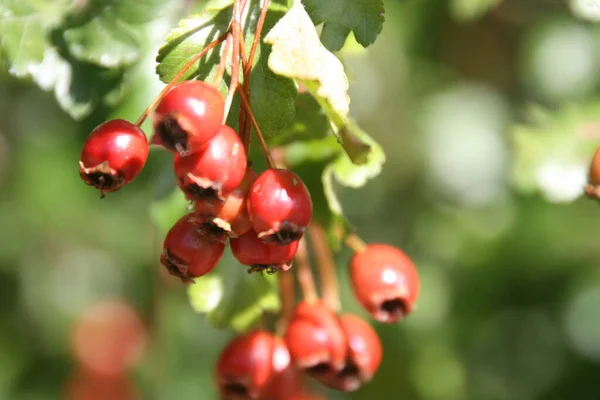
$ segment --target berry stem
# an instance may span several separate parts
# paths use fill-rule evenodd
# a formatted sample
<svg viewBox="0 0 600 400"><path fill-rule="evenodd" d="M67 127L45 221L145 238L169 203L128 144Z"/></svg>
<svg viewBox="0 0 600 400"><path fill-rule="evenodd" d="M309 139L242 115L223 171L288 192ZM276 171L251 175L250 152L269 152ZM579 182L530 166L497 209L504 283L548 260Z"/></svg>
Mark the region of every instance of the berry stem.
<svg viewBox="0 0 600 400"><path fill-rule="evenodd" d="M339 282L338 284L336 267L331 250L328 244L328 239L325 231L322 226L314 222L308 228L308 232L318 265L320 276L323 302L332 310L337 312L340 308Z"/></svg>
<svg viewBox="0 0 600 400"><path fill-rule="evenodd" d="M348 247L356 253L359 253L364 251L364 250L367 246L365 242L357 235L357 234L354 233L350 234L345 238L345 242Z"/></svg>
<svg viewBox="0 0 600 400"><path fill-rule="evenodd" d="M276 166L273 160L269 151L268 146L266 142L254 115L251 109L246 96L242 89L238 87L238 93L240 97L243 107L245 107L249 116L258 138L263 152L269 168L273 169L277 167Z"/></svg>
<svg viewBox="0 0 600 400"><path fill-rule="evenodd" d="M208 53L212 49L224 41L228 37L228 32L226 32L212 42L207 45L203 50L191 58L161 91L152 102L144 111L135 124L139 127L142 125L148 116L156 107L167 93L192 66Z"/></svg>
<svg viewBox="0 0 600 400"><path fill-rule="evenodd" d="M278 273L279 293L281 304L281 311L278 323L277 324L277 330L279 334L283 334L286 330L293 312L295 303L295 289L293 275L290 271L281 271Z"/></svg>
<svg viewBox="0 0 600 400"><path fill-rule="evenodd" d="M242 33L241 26L241 0L235 0L233 4L233 17L231 22L232 44L233 52L232 50L231 69L231 78L229 88L225 102L225 110L223 122L225 124L231 107L234 95L239 83L240 55L240 37Z"/></svg>
<svg viewBox="0 0 600 400"><path fill-rule="evenodd" d="M297 278L305 301L312 303L316 302L318 298L312 268L309 257L308 249L305 238L301 238L295 257L297 268Z"/></svg>
<svg viewBox="0 0 600 400"><path fill-rule="evenodd" d="M248 99L248 103L250 106L250 82L253 63L254 58L259 44L270 3L270 0L264 0L261 6L261 9L258 21L250 52L243 68L244 75L243 90ZM250 131L250 126L247 122L245 112L244 115L240 115L240 129L242 141L247 152L249 151L251 138Z"/></svg>
<svg viewBox="0 0 600 400"><path fill-rule="evenodd" d="M227 58L229 54L230 46L231 48L232 37L231 33L229 33L224 43L220 61L215 73L215 76L212 83L213 86L217 87L221 84L225 71Z"/></svg>

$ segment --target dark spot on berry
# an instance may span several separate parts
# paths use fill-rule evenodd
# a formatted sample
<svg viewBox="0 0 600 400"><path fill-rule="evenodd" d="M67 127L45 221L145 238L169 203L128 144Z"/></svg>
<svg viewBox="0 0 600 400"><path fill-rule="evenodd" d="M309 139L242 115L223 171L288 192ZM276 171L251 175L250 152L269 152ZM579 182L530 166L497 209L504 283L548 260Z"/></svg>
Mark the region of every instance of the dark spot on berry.
<svg viewBox="0 0 600 400"><path fill-rule="evenodd" d="M399 298L392 299L382 302L380 307L383 311L391 315L395 315L402 316L406 311L405 303Z"/></svg>
<svg viewBox="0 0 600 400"><path fill-rule="evenodd" d="M194 183L191 183L185 186L185 192L198 201L220 199L219 192L218 188L212 187L205 188L201 186Z"/></svg>
<svg viewBox="0 0 600 400"><path fill-rule="evenodd" d="M156 131L159 136L164 147L168 148L169 150L176 151L182 156L188 155L188 133L178 124L177 120L171 117L165 117L156 127Z"/></svg>
<svg viewBox="0 0 600 400"><path fill-rule="evenodd" d="M353 363L352 362L348 362L345 366L337 375L342 378L347 377L354 376L358 375L359 371L357 366Z"/></svg>
<svg viewBox="0 0 600 400"><path fill-rule="evenodd" d="M260 274L267 273L268 275L272 275L282 270L280 265L253 264L249 267L248 272L249 274L254 273L262 273Z"/></svg>
<svg viewBox="0 0 600 400"><path fill-rule="evenodd" d="M271 243L282 246L287 245L298 240L302 238L304 232L304 228L299 228L296 226L285 221L281 225L278 231L264 238L264 242Z"/></svg>
<svg viewBox="0 0 600 400"><path fill-rule="evenodd" d="M331 368L329 364L324 362L322 362L310 367L305 369L305 373L312 375L317 375L324 374L330 371Z"/></svg>
<svg viewBox="0 0 600 400"><path fill-rule="evenodd" d="M250 393L249 392L248 388L244 385L239 383L230 383L225 385L224 389L225 393L229 394L230 395L236 395L241 397L244 398L248 397Z"/></svg>
<svg viewBox="0 0 600 400"><path fill-rule="evenodd" d="M110 191L116 189L119 185L119 179L117 179L108 173L100 172L92 172L88 174L82 174L82 178L87 184L95 187L100 190L101 194L101 198L105 198L105 191Z"/></svg>
<svg viewBox="0 0 600 400"><path fill-rule="evenodd" d="M188 276L187 267L180 262L166 248L160 258L161 263L167 270L169 274L178 278L185 283L189 283L194 281Z"/></svg>

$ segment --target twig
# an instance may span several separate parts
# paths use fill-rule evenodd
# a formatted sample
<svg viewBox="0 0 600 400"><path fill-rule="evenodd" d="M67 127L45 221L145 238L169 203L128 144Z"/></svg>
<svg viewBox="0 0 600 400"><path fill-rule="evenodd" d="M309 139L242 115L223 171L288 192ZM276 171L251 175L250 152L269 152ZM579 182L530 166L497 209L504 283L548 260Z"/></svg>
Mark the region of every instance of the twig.
<svg viewBox="0 0 600 400"><path fill-rule="evenodd" d="M331 250L328 244L328 239L325 230L317 223L313 222L308 228L308 232L317 261L320 275L321 284L321 288L323 303L328 306L331 310L336 311L340 310L340 302L339 287L336 268Z"/></svg>
<svg viewBox="0 0 600 400"><path fill-rule="evenodd" d="M295 257L297 278L305 301L311 303L316 302L318 298L317 290L309 257L308 248L306 242L306 238L303 237L299 242L298 248Z"/></svg>
<svg viewBox="0 0 600 400"><path fill-rule="evenodd" d="M293 312L295 303L295 290L293 277L293 273L290 271L280 271L278 274L279 292L281 303L281 311L278 323L277 324L277 329L280 334L283 334L287 328Z"/></svg>
<svg viewBox="0 0 600 400"><path fill-rule="evenodd" d="M233 6L233 17L231 23L231 30L233 38L232 41L232 48L233 46L231 65L231 78L229 88L225 102L225 110L223 123L225 123L227 119L232 103L234 95L239 83L240 55L240 49L239 47L240 37L242 33L241 28L241 10L240 8L242 0L235 0Z"/></svg>
<svg viewBox="0 0 600 400"><path fill-rule="evenodd" d="M263 152L269 168L277 168L273 160L269 151L268 146L260 128L252 111L250 108L247 98L242 89L238 87L238 93L240 97L243 107L245 107L256 133Z"/></svg>
<svg viewBox="0 0 600 400"><path fill-rule="evenodd" d="M232 35L233 34L229 33L224 43L220 61L217 67L214 78L212 84L217 87L221 84L226 68L226 64L230 49L232 40Z"/></svg>
<svg viewBox="0 0 600 400"><path fill-rule="evenodd" d="M367 245L366 244L358 235L353 233L354 234L350 234L345 238L345 242L348 247L355 252L363 252Z"/></svg>

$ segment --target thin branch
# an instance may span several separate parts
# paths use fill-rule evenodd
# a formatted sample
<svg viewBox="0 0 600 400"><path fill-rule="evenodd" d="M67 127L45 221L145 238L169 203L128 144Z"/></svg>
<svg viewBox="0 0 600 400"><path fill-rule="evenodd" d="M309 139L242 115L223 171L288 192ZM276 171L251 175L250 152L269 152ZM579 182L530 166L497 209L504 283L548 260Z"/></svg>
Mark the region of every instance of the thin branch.
<svg viewBox="0 0 600 400"><path fill-rule="evenodd" d="M295 290L293 277L293 273L290 271L280 271L278 274L279 292L281 303L281 311L279 320L277 325L277 329L280 334L283 334L286 330L294 310L295 300Z"/></svg>
<svg viewBox="0 0 600 400"><path fill-rule="evenodd" d="M238 88L238 93L240 97L243 107L245 107L256 133L263 152L269 168L277 168L273 160L269 151L268 146L260 128L252 111L250 108L248 101L245 94L241 88Z"/></svg>
<svg viewBox="0 0 600 400"><path fill-rule="evenodd" d="M232 50L231 71L231 77L228 94L227 94L225 102L225 110L223 123L225 123L227 119L232 103L234 95L239 83L240 63L240 51L239 44L242 33L241 26L241 0L235 0L233 6L233 18L231 22L231 30L233 38L232 42L233 52Z"/></svg>
<svg viewBox="0 0 600 400"><path fill-rule="evenodd" d="M323 303L329 307L332 311L338 311L341 305L339 291L339 285L337 277L337 273L333 255L329 246L327 235L322 226L314 222L307 228L318 265L321 283L321 288Z"/></svg>
<svg viewBox="0 0 600 400"><path fill-rule="evenodd" d="M167 85L157 96L149 106L145 110L136 122L136 126L141 126L149 115L156 107L167 93L192 66L208 53L212 49L221 43L226 39L228 32L226 32L212 42L207 45L204 49L189 60L172 79Z"/></svg>
<svg viewBox="0 0 600 400"><path fill-rule="evenodd" d="M299 242L298 248L295 257L297 278L305 301L311 303L316 302L318 298L316 287L311 264L310 263L308 248L306 243L306 239L303 237Z"/></svg>
<svg viewBox="0 0 600 400"><path fill-rule="evenodd" d="M367 244L356 234L353 233L348 235L345 239L345 243L349 248L355 252L362 252L366 248Z"/></svg>
<svg viewBox="0 0 600 400"><path fill-rule="evenodd" d="M221 84L226 68L227 59L229 55L229 51L232 43L233 38L231 33L229 33L225 42L223 48L220 61L217 67L214 78L212 84L217 87Z"/></svg>

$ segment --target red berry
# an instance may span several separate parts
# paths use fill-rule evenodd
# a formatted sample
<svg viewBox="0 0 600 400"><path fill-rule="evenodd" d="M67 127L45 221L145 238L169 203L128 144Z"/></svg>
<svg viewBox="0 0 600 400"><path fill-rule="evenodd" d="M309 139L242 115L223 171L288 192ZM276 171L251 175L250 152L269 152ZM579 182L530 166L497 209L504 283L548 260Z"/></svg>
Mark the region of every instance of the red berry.
<svg viewBox="0 0 600 400"><path fill-rule="evenodd" d="M194 201L211 200L224 201L226 196L240 185L245 175L247 160L244 147L239 137L233 129L223 124L219 130L216 136L198 151L187 156L174 155L174 168L178 184L185 193L187 198Z"/></svg>
<svg viewBox="0 0 600 400"><path fill-rule="evenodd" d="M210 272L218 263L224 252L225 245L201 234L193 221L193 214L187 214L177 221L167 234L164 243L163 251L160 261L166 267L170 274L179 278L184 282L193 282L193 278L202 276Z"/></svg>
<svg viewBox="0 0 600 400"><path fill-rule="evenodd" d="M261 400L289 400L295 394L302 390L302 377L300 371L292 364L290 355L285 342L283 338L276 336L274 340L272 363L272 370L268 385L261 395Z"/></svg>
<svg viewBox="0 0 600 400"><path fill-rule="evenodd" d="M260 272L265 271L270 274L280 271L286 271L290 269L292 265L292 260L298 248L298 240L282 246L264 242L259 239L255 231L250 230L238 238L230 238L230 244L231 250L234 256L241 264L250 266L249 272Z"/></svg>
<svg viewBox="0 0 600 400"><path fill-rule="evenodd" d="M224 348L218 358L216 369L216 379L218 388L222 398L226 400L259 399L266 390L273 372L273 364L276 357L286 358L286 354L281 354L280 347L276 352L276 336L264 330L256 330L236 337ZM287 361L289 364L289 354L287 354ZM278 358L277 363L282 362Z"/></svg>
<svg viewBox="0 0 600 400"><path fill-rule="evenodd" d="M584 187L586 195L591 198L600 199L600 146L594 154L590 166L588 176L588 183Z"/></svg>
<svg viewBox="0 0 600 400"><path fill-rule="evenodd" d="M339 317L339 321L345 334L348 345L348 350L345 367L339 372L332 372L316 377L319 381L327 386L341 391L348 392L357 390L363 384L369 382L379 367L381 362L383 352L381 342L375 330L365 321L361 318L352 314L347 313Z"/></svg>
<svg viewBox="0 0 600 400"><path fill-rule="evenodd" d="M149 144L143 131L137 126L123 119L114 119L99 125L92 131L86 140L82 151L79 166L80 175L86 184L96 187L103 193L116 191L133 180L140 172L147 161L149 150Z"/></svg>
<svg viewBox="0 0 600 400"><path fill-rule="evenodd" d="M252 185L248 199L248 210L254 229L264 241L282 245L299 240L312 218L313 206L309 191L299 176L289 170L283 169L269 169L262 173Z"/></svg>
<svg viewBox="0 0 600 400"><path fill-rule="evenodd" d="M194 209L201 231L206 235L222 241L227 237L238 237L251 230L251 223L247 212L246 201L250 186L258 176L256 172L251 168L247 168L244 178L241 184L222 201L215 199L202 200L194 202Z"/></svg>
<svg viewBox="0 0 600 400"><path fill-rule="evenodd" d="M285 335L285 339L294 364L304 372L313 377L339 371L344 367L347 353L347 344L345 335L335 313L328 309L321 302L313 303L302 302L297 305Z"/></svg>
<svg viewBox="0 0 600 400"><path fill-rule="evenodd" d="M161 145L170 150L184 155L196 150L214 137L217 133L222 124L225 104L223 97L217 89L201 81L185 81L173 86L159 103L153 114L153 122L155 133L152 140L153 144Z"/></svg>
<svg viewBox="0 0 600 400"><path fill-rule="evenodd" d="M357 252L352 256L349 266L351 282L356 298L375 320L382 322L393 323L399 320L411 312L417 299L420 288L420 282L418 274L412 261L405 253L393 246L384 244L369 244L363 251Z"/></svg>

